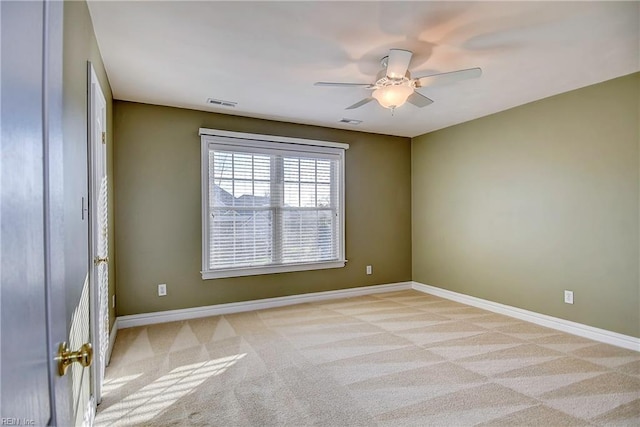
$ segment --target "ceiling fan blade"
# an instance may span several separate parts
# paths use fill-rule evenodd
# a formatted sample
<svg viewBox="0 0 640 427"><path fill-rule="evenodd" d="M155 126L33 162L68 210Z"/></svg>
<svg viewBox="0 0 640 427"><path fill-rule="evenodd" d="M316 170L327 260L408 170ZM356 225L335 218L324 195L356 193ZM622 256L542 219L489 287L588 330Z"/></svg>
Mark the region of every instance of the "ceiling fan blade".
<svg viewBox="0 0 640 427"><path fill-rule="evenodd" d="M407 99L407 103L408 102L416 106L421 108L429 105L433 103L434 101L427 97L415 91L414 92L414 93L410 95Z"/></svg>
<svg viewBox="0 0 640 427"><path fill-rule="evenodd" d="M372 88L373 86L372 84L358 83L351 83L329 82L317 82L313 84L315 85L313 86L327 87L357 87Z"/></svg>
<svg viewBox="0 0 640 427"><path fill-rule="evenodd" d="M470 68L472 69L467 69L443 73L440 73L416 78L416 87L423 87L439 85L443 85L481 76L483 71L479 68Z"/></svg>
<svg viewBox="0 0 640 427"><path fill-rule="evenodd" d="M374 100L374 98L370 97L366 98L365 98L358 102L346 108L347 110L354 109L358 108Z"/></svg>
<svg viewBox="0 0 640 427"><path fill-rule="evenodd" d="M398 49L391 49L388 57L388 61L386 75L390 78L400 78L404 77L408 69L410 61L412 56L412 52L410 51Z"/></svg>

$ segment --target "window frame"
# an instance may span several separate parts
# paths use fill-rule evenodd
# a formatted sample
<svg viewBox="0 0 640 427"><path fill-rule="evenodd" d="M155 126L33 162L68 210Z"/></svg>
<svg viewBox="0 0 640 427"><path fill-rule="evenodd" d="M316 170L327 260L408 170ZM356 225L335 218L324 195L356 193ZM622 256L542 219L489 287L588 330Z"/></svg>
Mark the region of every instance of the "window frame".
<svg viewBox="0 0 640 427"><path fill-rule="evenodd" d="M201 234L202 240L202 266L201 275L204 280L278 273L336 268L344 267L347 261L345 257L345 151L349 148L348 144L326 141L235 132L212 129L200 128L198 133L201 137L201 202L202 224ZM329 154L333 156L337 156L339 161L338 172L339 181L336 186L338 193L338 241L338 260L302 263L275 264L258 266L209 269L210 248L209 241L210 225L209 204L209 152L212 145L216 146L239 147L245 147L255 150L265 149L270 150L276 150L284 154L300 155L305 153L314 154Z"/></svg>

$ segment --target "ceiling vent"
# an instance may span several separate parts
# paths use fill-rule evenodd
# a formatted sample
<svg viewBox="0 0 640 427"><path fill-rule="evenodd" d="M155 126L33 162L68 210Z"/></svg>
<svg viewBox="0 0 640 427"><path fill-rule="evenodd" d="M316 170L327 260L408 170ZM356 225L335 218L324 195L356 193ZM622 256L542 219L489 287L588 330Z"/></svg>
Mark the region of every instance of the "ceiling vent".
<svg viewBox="0 0 640 427"><path fill-rule="evenodd" d="M227 107L235 108L237 106L237 102L228 101L211 98L208 98L207 101L208 104L213 105Z"/></svg>
<svg viewBox="0 0 640 427"><path fill-rule="evenodd" d="M363 122L360 120L352 119L348 119L344 118L339 121L339 122L353 125L358 125Z"/></svg>

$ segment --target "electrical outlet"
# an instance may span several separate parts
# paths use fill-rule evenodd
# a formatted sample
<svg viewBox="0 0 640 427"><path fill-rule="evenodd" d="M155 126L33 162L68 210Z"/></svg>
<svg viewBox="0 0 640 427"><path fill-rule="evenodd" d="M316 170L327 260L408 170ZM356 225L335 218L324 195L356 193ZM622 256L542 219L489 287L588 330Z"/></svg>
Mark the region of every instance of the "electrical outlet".
<svg viewBox="0 0 640 427"><path fill-rule="evenodd" d="M372 273L372 267L371 265L367 265L366 268L366 273L367 275L371 275Z"/></svg>
<svg viewBox="0 0 640 427"><path fill-rule="evenodd" d="M573 304L574 302L573 295L573 291L565 290L564 293L564 302L568 304Z"/></svg>
<svg viewBox="0 0 640 427"><path fill-rule="evenodd" d="M159 284L158 287L158 296L166 296L167 294L167 285L165 284Z"/></svg>

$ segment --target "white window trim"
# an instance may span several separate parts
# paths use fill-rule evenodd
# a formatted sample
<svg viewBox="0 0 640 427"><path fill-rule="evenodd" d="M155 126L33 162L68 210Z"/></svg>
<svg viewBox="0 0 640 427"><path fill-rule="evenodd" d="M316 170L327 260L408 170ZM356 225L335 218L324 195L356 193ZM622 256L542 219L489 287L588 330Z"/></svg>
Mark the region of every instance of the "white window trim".
<svg viewBox="0 0 640 427"><path fill-rule="evenodd" d="M199 134L201 138L201 176L202 250L202 269L201 273L204 280L299 271L303 271L344 267L346 263L345 254L345 163L344 155L345 150L349 148L348 144L333 142L235 132L211 129L199 128ZM339 205L340 217L339 232L341 241L339 259L325 262L305 263L210 270L208 266L209 236L209 198L208 183L209 167L209 147L212 143L218 145L245 146L271 148L286 150L288 144L294 152L325 153L330 152L340 155L341 177L338 188L340 201Z"/></svg>
<svg viewBox="0 0 640 427"><path fill-rule="evenodd" d="M323 147L338 148L345 150L349 149L349 144L326 141L287 137L267 135L247 133L236 132L203 128L199 128L199 136L212 136L225 137L244 140L246 141L251 140L257 141L276 142Z"/></svg>

